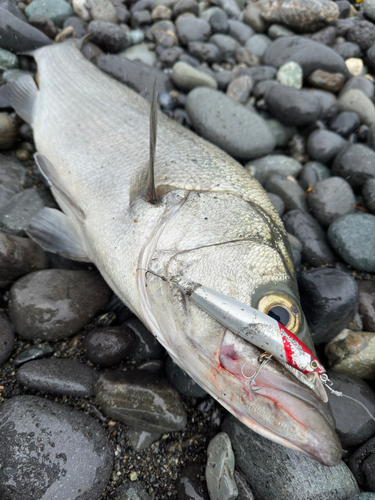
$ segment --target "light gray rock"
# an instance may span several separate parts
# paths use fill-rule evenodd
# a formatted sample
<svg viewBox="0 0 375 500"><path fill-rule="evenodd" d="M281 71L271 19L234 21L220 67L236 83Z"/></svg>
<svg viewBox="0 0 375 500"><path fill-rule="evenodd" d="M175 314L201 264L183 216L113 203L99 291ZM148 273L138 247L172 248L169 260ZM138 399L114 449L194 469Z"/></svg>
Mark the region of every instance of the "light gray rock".
<svg viewBox="0 0 375 500"><path fill-rule="evenodd" d="M178 62L174 64L173 69L172 77L173 81L177 87L186 92L188 92L193 89L197 87L209 87L217 90L217 81L206 73L184 62Z"/></svg>
<svg viewBox="0 0 375 500"><path fill-rule="evenodd" d="M357 114L362 122L370 127L375 121L375 107L373 103L361 90L355 89L351 89L342 94L338 99L337 104L339 111L351 111L357 113Z"/></svg>
<svg viewBox="0 0 375 500"><path fill-rule="evenodd" d="M214 437L209 443L207 451L206 480L209 494L211 500L235 500L238 495L238 491L234 476L234 468L235 464L233 451L229 437L226 433L222 432Z"/></svg>
<svg viewBox="0 0 375 500"><path fill-rule="evenodd" d="M286 177L290 176L297 177L302 169L302 166L300 162L290 157L279 154L269 155L257 159L245 165L245 167L263 186L269 176L276 174Z"/></svg>

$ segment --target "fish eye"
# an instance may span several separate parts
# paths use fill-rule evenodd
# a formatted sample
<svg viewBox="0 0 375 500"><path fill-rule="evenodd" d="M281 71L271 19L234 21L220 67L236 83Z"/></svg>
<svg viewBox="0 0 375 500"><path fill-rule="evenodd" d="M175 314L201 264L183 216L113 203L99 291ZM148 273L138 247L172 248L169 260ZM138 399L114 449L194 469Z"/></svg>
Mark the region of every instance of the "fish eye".
<svg viewBox="0 0 375 500"><path fill-rule="evenodd" d="M273 294L269 294L262 297L258 304L258 309L262 312L268 315L280 323L293 333L296 334L300 328L301 322L301 316L300 309L290 296L280 293Z"/></svg>

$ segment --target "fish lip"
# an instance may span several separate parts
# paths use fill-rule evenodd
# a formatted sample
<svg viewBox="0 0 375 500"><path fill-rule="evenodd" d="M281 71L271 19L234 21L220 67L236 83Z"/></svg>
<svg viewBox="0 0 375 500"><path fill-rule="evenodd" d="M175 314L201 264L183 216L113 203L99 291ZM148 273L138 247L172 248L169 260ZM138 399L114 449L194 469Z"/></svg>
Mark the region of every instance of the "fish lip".
<svg viewBox="0 0 375 500"><path fill-rule="evenodd" d="M247 394L251 401L258 397L265 398L273 407L270 411L274 410L275 420L272 424L267 426L267 419L263 423L252 414L246 414L240 406L225 404L226 408L245 424L256 432L282 445L302 453L326 466L333 466L339 463L342 453L341 444L334 430L334 422L327 405L318 398L309 387L303 386L301 381L294 376L275 360L268 364L258 373L254 385L258 392L250 392L248 377L252 375L258 366L257 359L253 357L251 366L249 361L244 368L246 357L242 357L246 351L236 352L235 342L241 347L245 341L228 330L224 336L219 358L222 368L229 372L228 376L237 378L240 392ZM287 422L287 430L285 431L283 423L290 417L295 425L295 432L291 432L291 422ZM257 404L255 400L252 404ZM232 352L228 352L232 348Z"/></svg>

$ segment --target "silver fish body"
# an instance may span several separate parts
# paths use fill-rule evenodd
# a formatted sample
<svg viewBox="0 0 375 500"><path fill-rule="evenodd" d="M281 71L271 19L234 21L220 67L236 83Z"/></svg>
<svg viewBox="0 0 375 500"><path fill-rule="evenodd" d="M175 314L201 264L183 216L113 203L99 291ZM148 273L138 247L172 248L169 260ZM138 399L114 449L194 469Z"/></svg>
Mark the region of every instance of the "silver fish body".
<svg viewBox="0 0 375 500"><path fill-rule="evenodd" d="M78 239L83 254L96 265L112 289L149 328L176 362L226 408L253 430L279 443L302 452L327 465L335 465L341 458L341 449L329 411L308 386L302 375L293 374L275 361L269 362L257 377L258 392L252 392L240 368L246 363L246 375L251 375L259 365L258 358L262 351L219 324L172 285L143 270L148 269L167 277L182 275L256 308L259 301L266 293L283 293L293 302L300 317L299 338L312 348L307 326L300 308L295 277L283 226L267 195L255 179L227 154L164 116L159 114L155 167L157 204L149 204L141 194L147 180L149 156L149 104L131 90L104 74L84 58L73 42L38 49L35 53L39 76L39 87L29 113L37 149L50 163L46 174L52 185L52 190Z"/></svg>

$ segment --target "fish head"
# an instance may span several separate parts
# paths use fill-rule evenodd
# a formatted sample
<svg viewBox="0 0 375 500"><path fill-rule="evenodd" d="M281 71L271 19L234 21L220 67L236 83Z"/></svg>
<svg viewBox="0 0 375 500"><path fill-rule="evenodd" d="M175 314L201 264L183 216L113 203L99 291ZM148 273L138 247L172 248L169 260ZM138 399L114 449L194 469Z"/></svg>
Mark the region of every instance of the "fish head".
<svg viewBox="0 0 375 500"><path fill-rule="evenodd" d="M157 275L139 270L139 292L142 299L143 320L165 347L175 362L237 418L254 431L278 443L301 452L326 465L336 465L341 457L341 446L334 430L334 423L328 406L317 397L305 375L272 359L257 376L253 391L248 379L258 369L261 350L221 325L193 302L188 295L182 293L167 279L181 275L255 308L287 303L291 320L295 327L293 333L313 349L308 327L299 302L298 292L286 235L281 225L254 203L249 203L238 197L228 194L189 192L185 197L173 214L168 215L151 237L139 268L148 269Z"/></svg>

